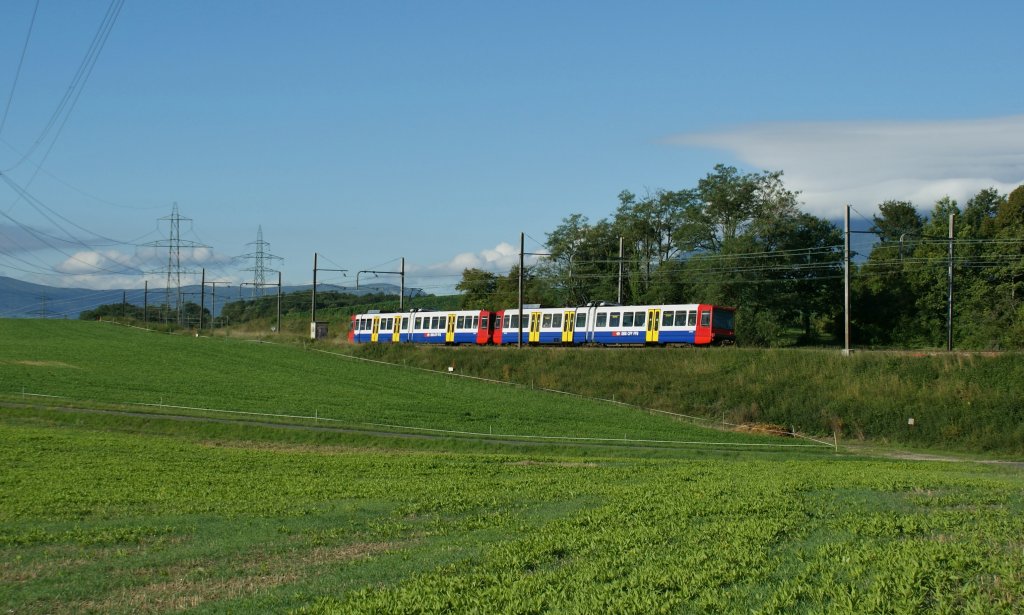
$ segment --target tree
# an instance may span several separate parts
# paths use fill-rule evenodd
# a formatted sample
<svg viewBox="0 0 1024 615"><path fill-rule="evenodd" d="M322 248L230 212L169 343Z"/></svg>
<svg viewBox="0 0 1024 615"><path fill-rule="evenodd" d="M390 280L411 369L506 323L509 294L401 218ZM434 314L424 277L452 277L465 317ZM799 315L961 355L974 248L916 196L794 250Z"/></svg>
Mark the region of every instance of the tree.
<svg viewBox="0 0 1024 615"><path fill-rule="evenodd" d="M781 172L740 173L733 167L717 165L714 171L698 182L698 187L684 203L679 225L673 235L677 249L688 255L684 275L700 301L723 303L741 308L739 319L763 324L772 323L771 331L777 332L788 326L799 326L808 337L814 317L834 313L835 308L826 304L835 297L836 282L828 280L838 264L838 230L831 223L801 212L798 207L798 193L785 187ZM758 337L760 341L778 341L773 334Z"/></svg>
<svg viewBox="0 0 1024 615"><path fill-rule="evenodd" d="M551 284L550 292L555 302L573 305L583 305L591 301L613 299L617 293L618 257L618 236L612 223L604 219L593 225L585 216L574 214L567 218L546 237L550 255L539 270Z"/></svg>
<svg viewBox="0 0 1024 615"><path fill-rule="evenodd" d="M905 235L920 235L925 221L910 201L898 201L890 200L879 204L879 213L872 216L873 225L870 230L877 235L882 242L893 242L898 241Z"/></svg>
<svg viewBox="0 0 1024 615"><path fill-rule="evenodd" d="M489 309L493 304L494 297L498 286L498 276L494 273L476 268L467 268L463 272L461 281L456 285L456 289L462 294L460 301L460 307L464 309Z"/></svg>

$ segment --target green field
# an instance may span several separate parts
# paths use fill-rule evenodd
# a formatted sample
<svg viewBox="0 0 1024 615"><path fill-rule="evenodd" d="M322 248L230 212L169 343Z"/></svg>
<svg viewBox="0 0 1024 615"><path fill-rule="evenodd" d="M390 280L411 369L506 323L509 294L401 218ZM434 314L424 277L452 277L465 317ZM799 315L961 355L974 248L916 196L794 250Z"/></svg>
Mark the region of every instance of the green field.
<svg viewBox="0 0 1024 615"><path fill-rule="evenodd" d="M688 422L613 404L361 361L294 346L162 335L97 323L0 320L0 611L36 613L211 611L215 612L447 613L930 612L1016 613L1024 609L1024 475L1019 465L1003 463L929 462L859 457L825 447L785 448L799 440L699 429ZM233 414L214 410L315 417L311 419Z"/></svg>

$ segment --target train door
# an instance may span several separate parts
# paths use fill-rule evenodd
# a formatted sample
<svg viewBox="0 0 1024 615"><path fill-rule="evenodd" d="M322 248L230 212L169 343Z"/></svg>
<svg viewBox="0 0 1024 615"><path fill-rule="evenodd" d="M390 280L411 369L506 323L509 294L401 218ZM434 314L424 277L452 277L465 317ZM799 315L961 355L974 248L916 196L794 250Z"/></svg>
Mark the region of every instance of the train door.
<svg viewBox="0 0 1024 615"><path fill-rule="evenodd" d="M695 330L695 336L694 343L700 345L710 344L713 338L711 328L711 307L702 305L698 307L699 311L699 318L697 326Z"/></svg>
<svg viewBox="0 0 1024 615"><path fill-rule="evenodd" d="M445 342L449 344L453 344L455 340L455 336L456 314L449 314L447 318L446 335Z"/></svg>
<svg viewBox="0 0 1024 615"><path fill-rule="evenodd" d="M646 343L659 343L659 338L661 309L648 309L646 333Z"/></svg>
<svg viewBox="0 0 1024 615"><path fill-rule="evenodd" d="M394 319L394 324L392 334L392 342L395 343L400 342L401 328L403 318L401 315L396 315Z"/></svg>
<svg viewBox="0 0 1024 615"><path fill-rule="evenodd" d="M534 312L530 314L529 337L529 343L540 343L541 312Z"/></svg>
<svg viewBox="0 0 1024 615"><path fill-rule="evenodd" d="M374 316L372 321L371 338L371 342L376 343L378 342L378 338L380 326L380 316Z"/></svg>
<svg viewBox="0 0 1024 615"><path fill-rule="evenodd" d="M574 336L575 318L575 312L571 311L566 311L564 314L562 333L562 344L572 344Z"/></svg>

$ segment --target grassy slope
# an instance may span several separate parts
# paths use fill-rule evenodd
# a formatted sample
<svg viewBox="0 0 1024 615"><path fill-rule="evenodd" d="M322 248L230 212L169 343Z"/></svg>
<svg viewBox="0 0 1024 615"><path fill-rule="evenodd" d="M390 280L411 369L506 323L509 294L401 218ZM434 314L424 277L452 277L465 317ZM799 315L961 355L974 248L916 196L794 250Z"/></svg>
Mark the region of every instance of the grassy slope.
<svg viewBox="0 0 1024 615"><path fill-rule="evenodd" d="M953 354L917 355L862 352L846 358L836 351L725 348L711 349L579 349L443 348L366 346L346 349L358 356L437 369L454 364L464 373L615 399L646 407L707 416L736 423L759 421L797 427L798 431L829 435L835 430L844 438L884 440L915 446L1024 456L1024 361L1019 353L993 356ZM915 418L915 426L908 426L908 418Z"/></svg>
<svg viewBox="0 0 1024 615"><path fill-rule="evenodd" d="M0 321L0 335L6 342L0 352L0 396L20 401L22 392L66 398L57 401L82 405L109 404L154 404L307 416L333 420L330 425L377 429L384 425L468 432L556 437L690 441L707 440L753 443L776 440L694 428L691 424L614 405L553 394L539 394L526 388L488 383L361 361L291 345L260 344L226 338L195 338L154 333L91 322Z"/></svg>

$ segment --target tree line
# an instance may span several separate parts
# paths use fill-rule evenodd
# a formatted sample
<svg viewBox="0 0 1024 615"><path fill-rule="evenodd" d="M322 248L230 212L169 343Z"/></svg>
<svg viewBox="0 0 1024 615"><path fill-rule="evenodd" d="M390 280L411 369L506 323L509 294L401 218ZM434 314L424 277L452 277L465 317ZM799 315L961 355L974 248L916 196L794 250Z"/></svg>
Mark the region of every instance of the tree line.
<svg viewBox="0 0 1024 615"><path fill-rule="evenodd" d="M747 345L815 344L840 342L843 325L843 230L839 224L801 211L798 192L786 188L781 171L744 173L732 166L718 165L691 189L659 190L641 197L627 190L618 194L618 206L612 215L595 222L580 214L572 214L546 235L548 256L524 270L524 302L554 305L583 305L596 300L628 304L711 303L737 307L737 337ZM867 254L855 254L851 275L851 336L857 345L916 347L945 345L949 215L954 214L954 338L958 348L1021 348L1024 344L1024 194L1023 185L1005 196L990 188L977 193L962 208L951 198L940 199L926 215L908 201L885 201L870 221L875 240ZM478 269L466 269L458 286L463 308L502 309L517 305L519 272L517 265L505 276Z"/></svg>

